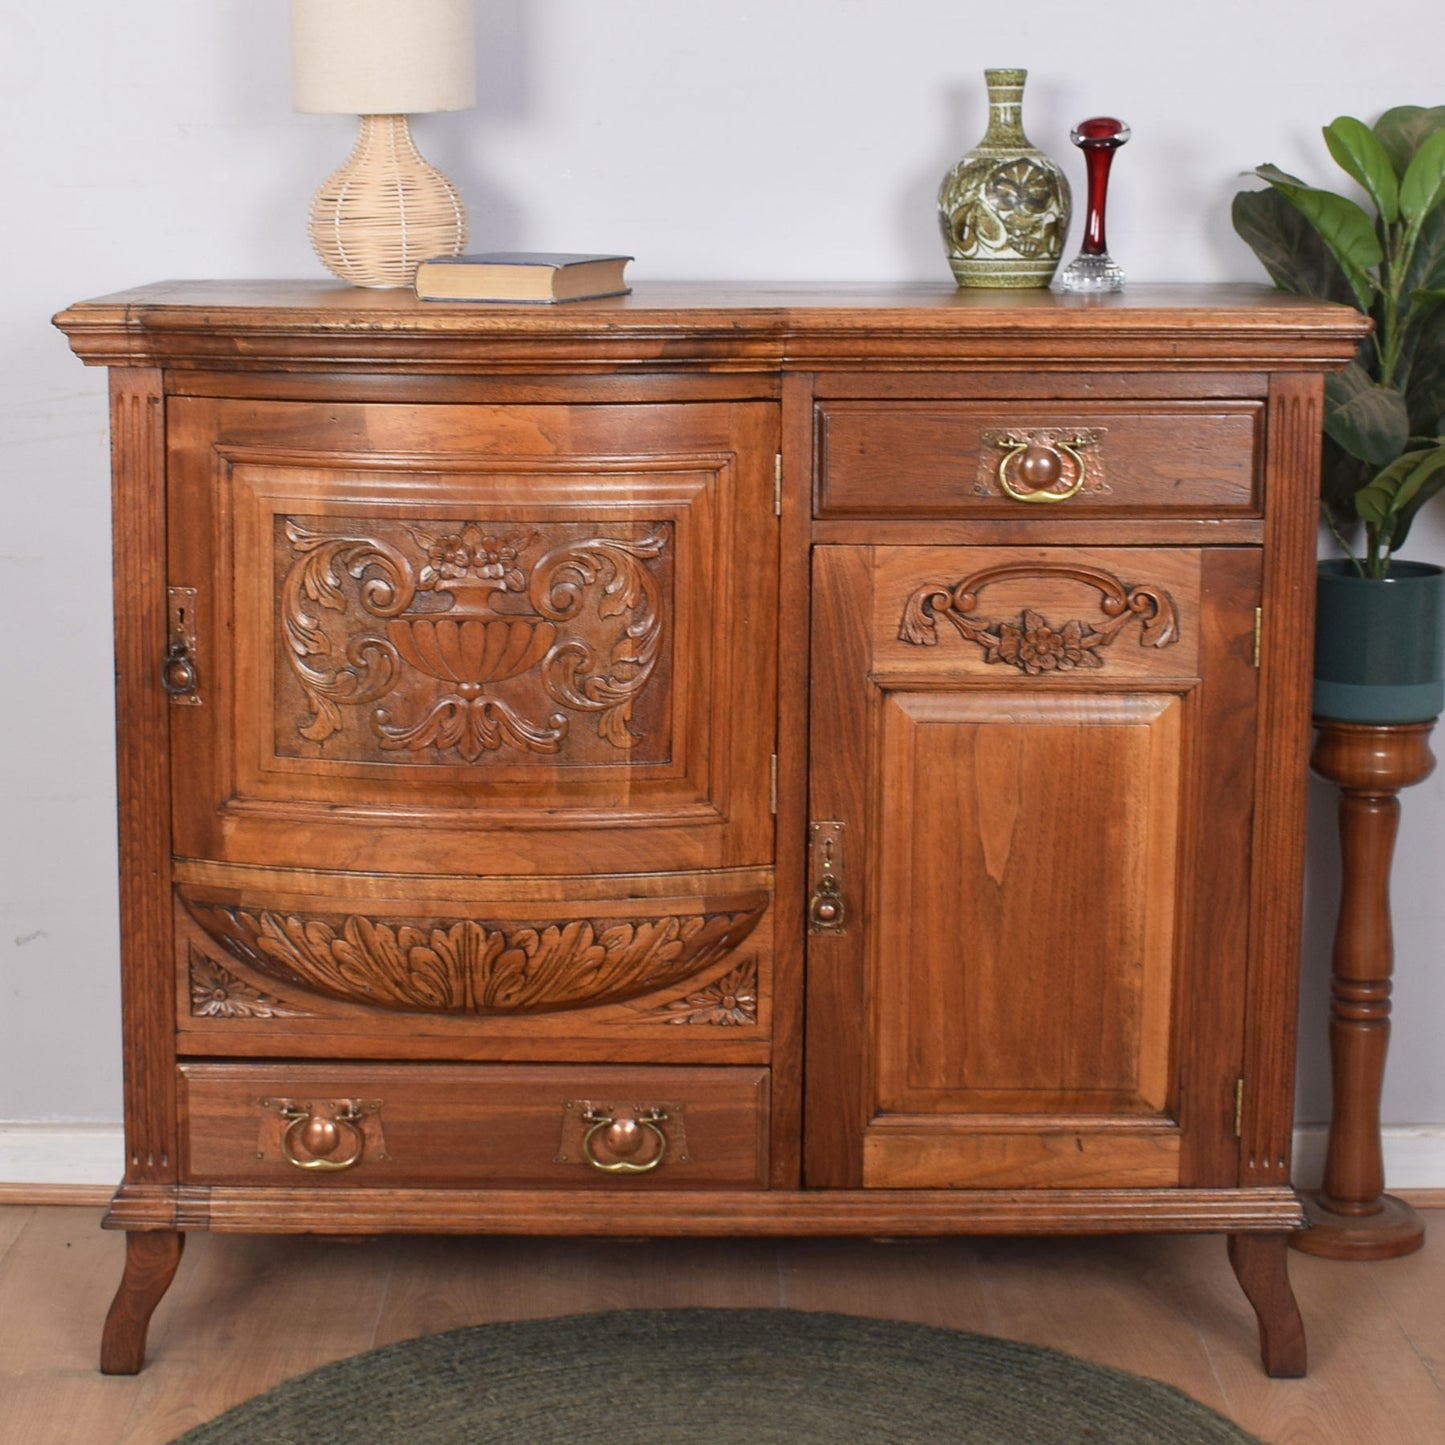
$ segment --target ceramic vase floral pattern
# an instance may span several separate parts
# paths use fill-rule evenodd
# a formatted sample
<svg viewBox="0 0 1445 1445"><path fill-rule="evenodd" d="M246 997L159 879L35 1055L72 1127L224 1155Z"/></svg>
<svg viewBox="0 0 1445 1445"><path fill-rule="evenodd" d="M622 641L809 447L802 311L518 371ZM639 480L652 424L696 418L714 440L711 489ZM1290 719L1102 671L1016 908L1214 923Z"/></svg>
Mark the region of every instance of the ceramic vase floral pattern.
<svg viewBox="0 0 1445 1445"><path fill-rule="evenodd" d="M989 123L984 137L945 177L939 192L939 215L949 262L959 286L1024 288L1048 286L1061 258L1069 221L1072 195L1066 177L1051 159L1029 143L1022 126L1021 109L1026 70L992 69L984 71L989 99Z"/></svg>

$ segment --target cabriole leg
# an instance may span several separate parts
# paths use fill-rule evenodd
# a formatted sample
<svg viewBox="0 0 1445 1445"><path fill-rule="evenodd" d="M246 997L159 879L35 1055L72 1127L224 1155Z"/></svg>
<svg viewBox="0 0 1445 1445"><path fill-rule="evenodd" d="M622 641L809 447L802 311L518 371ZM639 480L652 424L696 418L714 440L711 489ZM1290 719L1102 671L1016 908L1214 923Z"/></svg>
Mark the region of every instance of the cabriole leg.
<svg viewBox="0 0 1445 1445"><path fill-rule="evenodd" d="M1273 1378L1299 1378L1307 1373L1307 1358L1304 1326L1288 1276L1287 1236L1283 1234L1238 1234L1229 1237L1228 1249L1231 1266L1258 1319L1261 1358L1266 1373Z"/></svg>
<svg viewBox="0 0 1445 1445"><path fill-rule="evenodd" d="M154 1310L174 1278L182 1253L185 1237L180 1231L128 1232L125 1270L105 1323L101 1345L100 1368L104 1374L136 1374L143 1366L147 1331Z"/></svg>

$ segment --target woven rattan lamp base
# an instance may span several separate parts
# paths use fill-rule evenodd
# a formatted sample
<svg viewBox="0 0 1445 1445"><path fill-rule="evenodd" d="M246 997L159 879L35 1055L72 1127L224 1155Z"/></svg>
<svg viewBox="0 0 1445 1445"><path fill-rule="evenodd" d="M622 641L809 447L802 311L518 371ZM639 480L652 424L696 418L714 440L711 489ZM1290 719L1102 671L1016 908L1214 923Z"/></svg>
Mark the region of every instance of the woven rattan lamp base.
<svg viewBox="0 0 1445 1445"><path fill-rule="evenodd" d="M421 156L411 137L405 115L363 115L357 143L346 163L324 182L311 202L310 235L319 258L336 276L356 287L400 288L412 285L417 265L428 257L460 254L466 243L466 213L456 186Z"/></svg>

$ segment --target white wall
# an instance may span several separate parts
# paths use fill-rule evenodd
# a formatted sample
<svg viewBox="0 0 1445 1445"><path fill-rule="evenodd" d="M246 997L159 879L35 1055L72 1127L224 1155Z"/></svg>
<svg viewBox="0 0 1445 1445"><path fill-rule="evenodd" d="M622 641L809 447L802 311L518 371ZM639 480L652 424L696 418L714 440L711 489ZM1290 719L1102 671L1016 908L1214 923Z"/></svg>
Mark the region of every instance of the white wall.
<svg viewBox="0 0 1445 1445"><path fill-rule="evenodd" d="M474 248L621 249L636 253L635 277L947 279L932 212L938 178L984 128L983 66L1027 65L1026 129L1083 183L1067 127L1094 112L1120 113L1135 130L1116 167L1108 232L1114 253L1134 280L1263 279L1227 220L1240 172L1265 159L1324 181L1331 171L1317 129L1341 111L1371 118L1391 104L1445 102L1434 0L1400 0L1388 26L1364 24L1345 0L1224 0L1188 8L1144 0L977 5L950 0L478 0L480 106L472 113L419 120L420 146L460 184L470 204ZM349 149L353 122L290 112L285 0L76 0L54 7L0 0L0 122L13 143L0 194L0 679L0 1119L48 1129L71 1122L113 1123L120 1113L110 694L106 421L102 374L81 368L47 318L70 301L165 277L321 275L303 234L309 192ZM1445 1184L1445 1073L1437 1064L1445 1019L1444 778L1407 793L1396 871L1397 1011L1384 1114L1441 1145L1416 1183ZM1312 832L1301 1119L1320 1121L1329 1110L1322 1024L1335 869L1330 792L1318 785ZM1421 527L1412 555L1445 561L1445 516Z"/></svg>

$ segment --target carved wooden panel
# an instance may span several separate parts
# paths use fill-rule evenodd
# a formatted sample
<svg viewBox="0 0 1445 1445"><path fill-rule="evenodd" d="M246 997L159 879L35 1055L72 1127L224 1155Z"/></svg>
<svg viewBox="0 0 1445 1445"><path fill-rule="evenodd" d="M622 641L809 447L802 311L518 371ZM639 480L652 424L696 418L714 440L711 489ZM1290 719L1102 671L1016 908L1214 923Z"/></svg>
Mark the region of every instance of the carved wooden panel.
<svg viewBox="0 0 1445 1445"><path fill-rule="evenodd" d="M674 525L664 521L615 524L604 533L589 524L519 519L498 526L480 517L465 521L277 517L274 542L279 605L274 749L277 756L450 765L503 759L513 765L670 761L670 721L664 679L672 672Z"/></svg>
<svg viewBox="0 0 1445 1445"><path fill-rule="evenodd" d="M190 857L326 868L486 873L621 871L756 864L770 858L769 765L775 688L777 553L771 489L778 414L768 403L585 407L250 404L189 398L172 403L170 568L172 585L194 587L197 645L207 660L196 706L171 709L177 850Z"/></svg>
<svg viewBox="0 0 1445 1445"><path fill-rule="evenodd" d="M1173 600L1166 591L1143 583L1130 586L1105 570L1052 562L1001 565L977 571L953 584L926 584L909 594L899 625L899 640L918 646L936 646L940 617L950 623L965 641L979 647L987 664L1001 663L1032 676L1104 666L1104 652L1130 623L1138 623L1140 645L1163 648L1179 641L1178 614ZM1024 607L1016 617L991 620L976 615L985 605L979 595L997 583L1031 580L1041 585L1061 581L1078 583L1099 593L1097 619L1073 618L1055 624L1033 607Z"/></svg>
<svg viewBox="0 0 1445 1445"><path fill-rule="evenodd" d="M1192 677L1197 673L1200 645L1197 622L1201 553L1176 548L1134 552L1093 548L894 548L879 550L872 626L877 664L900 672L935 671L1005 683L1010 675L1084 686L1099 682ZM1098 674L1097 678L1068 677L1075 672Z"/></svg>

